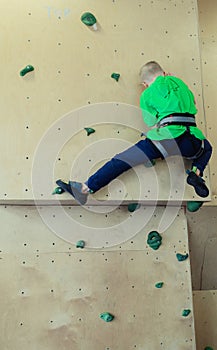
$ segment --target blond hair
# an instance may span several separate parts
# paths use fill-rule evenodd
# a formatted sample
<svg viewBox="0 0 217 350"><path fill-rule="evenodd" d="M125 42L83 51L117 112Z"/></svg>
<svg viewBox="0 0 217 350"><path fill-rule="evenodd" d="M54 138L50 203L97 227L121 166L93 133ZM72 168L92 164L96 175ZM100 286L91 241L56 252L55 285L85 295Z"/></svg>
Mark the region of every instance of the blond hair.
<svg viewBox="0 0 217 350"><path fill-rule="evenodd" d="M159 75L163 75L164 73L164 71L158 63L154 61L150 61L141 67L139 74L140 78L140 82L143 83L150 83L153 79L154 78Z"/></svg>

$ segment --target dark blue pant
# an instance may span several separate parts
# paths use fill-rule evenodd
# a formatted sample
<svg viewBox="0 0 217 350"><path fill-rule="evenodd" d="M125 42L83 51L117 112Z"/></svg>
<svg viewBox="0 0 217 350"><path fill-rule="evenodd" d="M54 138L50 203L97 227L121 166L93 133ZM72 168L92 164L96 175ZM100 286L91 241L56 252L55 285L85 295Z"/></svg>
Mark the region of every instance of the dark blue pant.
<svg viewBox="0 0 217 350"><path fill-rule="evenodd" d="M162 153L158 149L152 142L152 141L146 138L146 139L140 141L131 147L115 156L91 176L86 183L91 190L95 192L105 186L124 172L133 167L151 160L159 158L163 159ZM179 155L185 158L192 157L198 152L201 147L201 141L189 133L187 132L175 139L169 140L163 140L159 142L164 148L168 154L168 156L172 156ZM212 154L212 147L208 141L209 140L204 140L204 151L197 159L193 160L192 166L196 166L200 171L202 176L204 170Z"/></svg>

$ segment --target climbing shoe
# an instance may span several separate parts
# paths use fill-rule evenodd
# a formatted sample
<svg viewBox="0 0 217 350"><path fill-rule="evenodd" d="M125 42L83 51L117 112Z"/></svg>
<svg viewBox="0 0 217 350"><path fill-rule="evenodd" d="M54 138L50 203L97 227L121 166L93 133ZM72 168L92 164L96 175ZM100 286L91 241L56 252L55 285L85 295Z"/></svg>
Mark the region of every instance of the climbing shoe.
<svg viewBox="0 0 217 350"><path fill-rule="evenodd" d="M56 184L60 187L66 192L70 193L75 199L79 204L84 205L87 201L88 194L86 194L82 193L82 183L73 181L69 181L69 183L68 184L62 181L63 180L58 180L57 179Z"/></svg>
<svg viewBox="0 0 217 350"><path fill-rule="evenodd" d="M188 184L194 187L195 191L196 192L198 196L203 197L207 197L209 194L209 190L206 185L204 180L199 176L198 176L192 171L191 170L188 174L187 181Z"/></svg>

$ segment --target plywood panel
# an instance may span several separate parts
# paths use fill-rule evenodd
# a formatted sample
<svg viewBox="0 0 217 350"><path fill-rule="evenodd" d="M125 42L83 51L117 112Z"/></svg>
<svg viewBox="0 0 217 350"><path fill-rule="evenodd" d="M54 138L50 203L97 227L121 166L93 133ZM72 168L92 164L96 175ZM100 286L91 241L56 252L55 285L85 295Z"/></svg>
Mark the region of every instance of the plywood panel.
<svg viewBox="0 0 217 350"><path fill-rule="evenodd" d="M217 291L195 291L193 297L194 303L195 325L196 329L197 349L203 349L209 346L214 349L217 347L217 330L216 326L217 322Z"/></svg>
<svg viewBox="0 0 217 350"><path fill-rule="evenodd" d="M217 235L217 211L216 207L203 207L196 213L188 213L187 216L189 233L191 252L192 275L193 289L197 290L202 289L204 290L217 289L216 267L217 261L216 253Z"/></svg>
<svg viewBox="0 0 217 350"><path fill-rule="evenodd" d="M127 207L122 206L117 208L101 206L102 207L87 207L86 209L79 207L64 207L64 210L58 207L44 207L38 208L22 206L18 207L14 206L7 206L5 208L0 206L0 211L2 227L3 232L1 242L1 251L5 253L37 252L46 253L52 251L58 252L77 251L75 245L78 240L85 240L86 244L86 249L100 249L102 248L114 250L138 250L147 248L146 240L148 232L156 230L162 234L164 239L164 247L169 250L171 249L175 252L188 250L186 241L187 231L184 210L170 207L160 207L154 208L141 206L138 210L133 213L128 212ZM179 227L180 237L176 235L177 225L177 219L179 222ZM65 243L63 239L70 244Z"/></svg>
<svg viewBox="0 0 217 350"><path fill-rule="evenodd" d="M133 238L120 246L97 249L90 248L79 250L51 234L39 217L35 208L19 207L1 208L1 219L2 223L0 264L1 270L1 308L3 316L0 321L4 336L0 338L2 348L7 349L42 349L92 349L107 349L112 350L133 349L148 350L153 347L167 350L180 349L195 349L194 326L192 299L190 261L178 262L175 252L188 252L188 242L185 216L181 209L171 229L162 233L163 243L157 252L146 245L148 229L158 227L161 219L162 208L157 209L148 226ZM113 323L106 323L99 318L99 314L106 311L115 315ZM191 314L186 318L182 316L183 309L191 309ZM154 285L160 281L164 282L163 288L157 289ZM145 214L140 212L141 217Z"/></svg>
<svg viewBox="0 0 217 350"><path fill-rule="evenodd" d="M198 109L198 125L205 130L201 86L200 57L198 41L196 1L179 2L166 0L149 2L131 1L108 1L104 4L99 0L81 2L65 0L56 0L50 5L43 1L23 1L18 5L14 0L9 3L4 0L1 5L5 14L1 20L0 47L4 55L0 71L1 75L2 127L0 131L1 149L5 150L1 155L0 161L3 165L0 177L1 185L0 197L2 201L33 200L31 176L34 160L34 155L38 145L42 142L43 136L57 120L61 120L65 114L78 108L104 102L128 103L130 111L137 104L140 91L138 83L138 71L144 62L154 59L160 62L166 71L169 71L184 79L189 86L195 93ZM97 137L100 143L105 136L110 146L118 130L116 122L126 131L119 134L120 144L115 146L115 153L130 143L138 140L142 124L140 112L131 120L136 132L127 127L128 119L118 115L113 126L113 132L98 131ZM70 127L71 138L62 151L62 146L58 151L64 154L58 164L58 173L63 177L68 177L75 153L71 152L71 145L76 146L76 155L83 151L84 142L82 133L75 137L76 118ZM86 11L92 11L97 17L99 24L99 30L94 32L80 22L80 15ZM90 125L93 117L97 117L97 123L101 123L101 129L109 121L106 117L108 104L102 109L92 116L93 110L86 109L86 119ZM162 179L159 183L162 192L158 194L163 200L170 195L165 166L156 169ZM45 190L41 182L40 199L50 200L50 188L54 184L44 171L44 177L50 184ZM135 178L131 172L126 186L130 198L137 199L138 192L133 189ZM98 150L97 161L108 159L110 147L105 145ZM35 66L35 71L21 78L18 72L28 64ZM121 76L118 83L110 77L112 72L119 72ZM93 168L86 157L86 167L80 169L81 173ZM186 199L192 199L193 194L189 188ZM111 195L116 199L119 193L114 191ZM108 199L103 191L99 198ZM46 149L45 153L49 159L50 151ZM86 126L81 120L80 129ZM55 136L50 147L55 146ZM136 119L141 121L138 129ZM52 166L55 171L55 164L52 160ZM153 22L155 27L153 32Z"/></svg>
<svg viewBox="0 0 217 350"><path fill-rule="evenodd" d="M217 4L215 1L209 0L205 2L201 0L198 0L200 29L201 45L202 71L203 75L204 102L207 130L207 134L213 146L214 152L210 162L210 170L212 186L213 196L212 201L213 205L217 205L217 181L216 150L216 130L217 126L216 117L217 102L216 101L216 85L217 73L216 64L217 48L216 44L217 40L217 27L216 18Z"/></svg>

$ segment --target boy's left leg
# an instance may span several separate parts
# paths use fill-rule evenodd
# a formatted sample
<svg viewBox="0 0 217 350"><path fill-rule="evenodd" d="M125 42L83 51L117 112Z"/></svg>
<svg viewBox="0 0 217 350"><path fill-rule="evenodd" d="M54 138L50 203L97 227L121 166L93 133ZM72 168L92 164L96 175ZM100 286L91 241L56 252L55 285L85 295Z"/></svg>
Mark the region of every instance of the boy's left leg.
<svg viewBox="0 0 217 350"><path fill-rule="evenodd" d="M212 147L206 138L204 141L204 145L203 149L201 148L202 142L201 140L190 134L190 132L186 132L177 138L168 140L162 140L160 143L161 147L163 147L165 156L166 157L174 155L179 155L185 158L193 159L192 169L189 173L187 180L188 184L194 187L195 191L198 195L202 197L206 197L209 195L209 191L206 185L204 180L202 178L204 170L211 156L212 152ZM195 155L198 157L194 159Z"/></svg>
<svg viewBox="0 0 217 350"><path fill-rule="evenodd" d="M207 165L209 161L212 154L212 147L208 140L206 138L204 141L204 147L203 151L199 157L193 160L192 167L196 167L200 172L200 176L203 176L203 172Z"/></svg>
<svg viewBox="0 0 217 350"><path fill-rule="evenodd" d="M206 185L205 186L205 182L202 178L203 174L203 172L208 163L212 153L212 147L208 140L204 139L204 146L203 150L199 156L195 159L193 161L192 165L192 169L195 170L190 172L187 178L187 183L195 188L196 193L200 196L202 197L206 197L209 195L209 191Z"/></svg>
<svg viewBox="0 0 217 350"><path fill-rule="evenodd" d="M189 172L187 179L188 184L194 187L196 193L201 197L206 197L209 195L209 191L207 187L203 178L202 179L204 169L207 165L212 153L212 147L208 140L201 140L192 135L187 131L183 136L178 139L177 142L179 146L180 152L183 157L193 159L192 167L192 171ZM205 144L201 148L202 142Z"/></svg>

